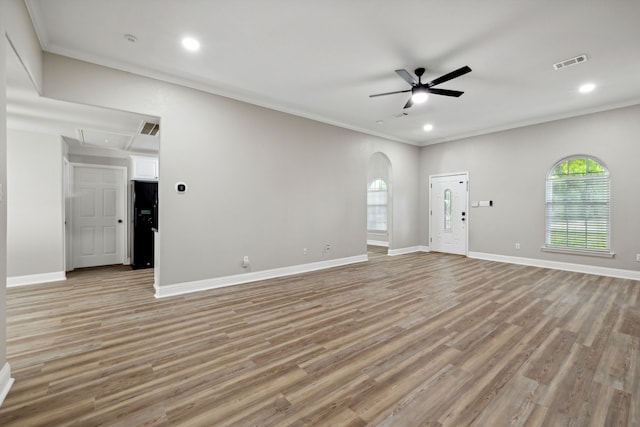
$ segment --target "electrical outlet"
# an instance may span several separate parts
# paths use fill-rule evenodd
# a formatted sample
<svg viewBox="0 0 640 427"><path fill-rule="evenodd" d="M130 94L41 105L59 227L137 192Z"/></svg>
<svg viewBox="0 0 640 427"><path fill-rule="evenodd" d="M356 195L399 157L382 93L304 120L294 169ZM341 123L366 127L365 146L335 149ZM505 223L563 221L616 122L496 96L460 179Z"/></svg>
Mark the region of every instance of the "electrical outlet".
<svg viewBox="0 0 640 427"><path fill-rule="evenodd" d="M243 259L243 265L242 263L243 268L248 268L250 264L249 256L244 256Z"/></svg>
<svg viewBox="0 0 640 427"><path fill-rule="evenodd" d="M639 262L640 262L640 254L637 254L636 257L636 261Z"/></svg>
<svg viewBox="0 0 640 427"><path fill-rule="evenodd" d="M308 254L308 250L307 248L303 248L303 254L306 255Z"/></svg>
<svg viewBox="0 0 640 427"><path fill-rule="evenodd" d="M325 244L325 248L324 251L326 252L330 252L331 248L331 245L329 244Z"/></svg>
<svg viewBox="0 0 640 427"><path fill-rule="evenodd" d="M521 246L520 247L520 243L515 243L515 248L516 250L520 250Z"/></svg>

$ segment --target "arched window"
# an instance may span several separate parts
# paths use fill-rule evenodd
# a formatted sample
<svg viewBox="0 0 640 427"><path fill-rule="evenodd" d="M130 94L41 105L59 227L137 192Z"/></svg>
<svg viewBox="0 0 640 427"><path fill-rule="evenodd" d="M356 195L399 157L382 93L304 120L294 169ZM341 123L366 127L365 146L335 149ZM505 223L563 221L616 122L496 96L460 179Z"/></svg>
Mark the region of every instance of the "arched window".
<svg viewBox="0 0 640 427"><path fill-rule="evenodd" d="M367 193L367 227L369 231L387 231L387 213L388 201L387 185L384 180L377 178L370 182Z"/></svg>
<svg viewBox="0 0 640 427"><path fill-rule="evenodd" d="M609 172L602 162L592 157L586 156L574 156L560 161L548 172L546 183L546 246L550 248L591 251L596 252L610 252L610 185Z"/></svg>

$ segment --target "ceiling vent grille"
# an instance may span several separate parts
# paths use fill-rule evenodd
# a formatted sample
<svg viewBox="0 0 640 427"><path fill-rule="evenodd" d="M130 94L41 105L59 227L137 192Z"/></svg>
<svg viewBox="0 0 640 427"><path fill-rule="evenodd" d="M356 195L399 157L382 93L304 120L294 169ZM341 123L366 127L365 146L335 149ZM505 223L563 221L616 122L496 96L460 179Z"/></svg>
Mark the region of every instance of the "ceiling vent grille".
<svg viewBox="0 0 640 427"><path fill-rule="evenodd" d="M158 133L159 129L159 124L149 122L145 122L142 127L140 134L147 135L155 136Z"/></svg>
<svg viewBox="0 0 640 427"><path fill-rule="evenodd" d="M584 54L557 63L553 65L554 69L557 70L570 66L585 62L587 61L587 56Z"/></svg>

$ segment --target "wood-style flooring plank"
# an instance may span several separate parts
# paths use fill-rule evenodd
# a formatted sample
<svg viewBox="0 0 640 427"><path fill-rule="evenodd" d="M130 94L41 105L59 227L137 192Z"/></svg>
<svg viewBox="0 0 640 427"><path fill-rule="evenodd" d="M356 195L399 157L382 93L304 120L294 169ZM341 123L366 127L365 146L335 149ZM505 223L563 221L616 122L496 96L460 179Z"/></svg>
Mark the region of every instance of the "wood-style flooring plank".
<svg viewBox="0 0 640 427"><path fill-rule="evenodd" d="M420 253L388 257L380 250L370 252L370 261L337 268L155 300L152 271L118 266L70 272L67 281L7 289L7 351L15 382L0 410L0 425L5 426L190 425L269 426L548 426L640 426L640 282L486 261L435 253Z"/></svg>

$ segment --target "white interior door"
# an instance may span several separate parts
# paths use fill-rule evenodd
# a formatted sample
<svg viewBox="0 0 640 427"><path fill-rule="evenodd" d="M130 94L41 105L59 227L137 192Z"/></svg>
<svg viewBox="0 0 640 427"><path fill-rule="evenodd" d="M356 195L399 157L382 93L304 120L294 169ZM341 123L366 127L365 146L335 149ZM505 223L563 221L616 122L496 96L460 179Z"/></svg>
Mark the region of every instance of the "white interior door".
<svg viewBox="0 0 640 427"><path fill-rule="evenodd" d="M430 177L430 250L463 255L467 254L468 194L468 173L451 175L435 176Z"/></svg>
<svg viewBox="0 0 640 427"><path fill-rule="evenodd" d="M77 268L116 264L123 264L124 259L125 205L124 168L78 165L73 166L73 184L72 203L73 267Z"/></svg>

